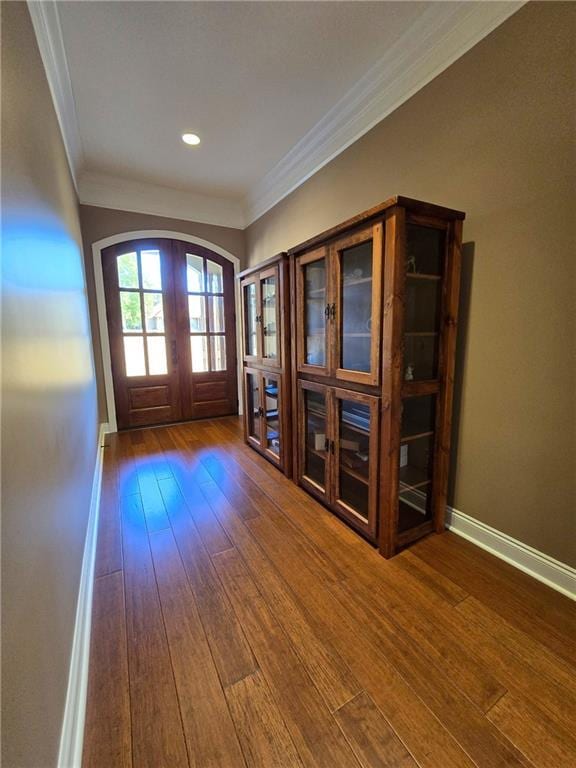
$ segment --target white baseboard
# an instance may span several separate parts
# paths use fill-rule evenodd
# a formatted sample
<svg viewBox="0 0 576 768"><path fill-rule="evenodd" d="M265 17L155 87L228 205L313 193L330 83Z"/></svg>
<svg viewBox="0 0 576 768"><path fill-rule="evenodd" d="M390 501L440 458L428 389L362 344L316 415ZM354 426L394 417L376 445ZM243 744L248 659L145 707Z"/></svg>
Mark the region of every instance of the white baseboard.
<svg viewBox="0 0 576 768"><path fill-rule="evenodd" d="M101 424L100 427L89 514L83 556L78 597L65 708L59 749L58 768L81 768L89 663L94 573L102 476L104 435L108 432L108 424Z"/></svg>
<svg viewBox="0 0 576 768"><path fill-rule="evenodd" d="M453 532L512 565L570 598L576 601L576 569L569 566L453 508L447 507L447 528Z"/></svg>

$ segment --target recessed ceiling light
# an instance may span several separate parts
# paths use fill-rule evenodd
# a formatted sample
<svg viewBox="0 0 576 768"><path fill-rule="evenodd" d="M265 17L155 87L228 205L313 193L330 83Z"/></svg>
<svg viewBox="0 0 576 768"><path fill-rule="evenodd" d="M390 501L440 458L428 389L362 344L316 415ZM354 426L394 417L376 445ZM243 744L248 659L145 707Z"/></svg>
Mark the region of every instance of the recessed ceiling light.
<svg viewBox="0 0 576 768"><path fill-rule="evenodd" d="M198 145L200 142L200 138L196 134L190 133L184 133L182 137L183 142L189 145L194 146Z"/></svg>

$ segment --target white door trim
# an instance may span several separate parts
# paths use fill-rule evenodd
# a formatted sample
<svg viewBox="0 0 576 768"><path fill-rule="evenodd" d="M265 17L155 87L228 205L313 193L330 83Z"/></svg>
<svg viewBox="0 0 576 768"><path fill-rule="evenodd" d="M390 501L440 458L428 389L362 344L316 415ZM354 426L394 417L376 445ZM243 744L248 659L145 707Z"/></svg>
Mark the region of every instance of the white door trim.
<svg viewBox="0 0 576 768"><path fill-rule="evenodd" d="M236 278L240 268L240 259L223 248L209 241L185 233L167 230L150 230L126 231L97 241L92 244L92 249L100 339L103 367L109 430L111 432L117 432L117 422L113 386L112 369L105 300L102 264L102 251L106 248L129 240L164 238L178 240L202 246L215 252L232 263L234 271L236 323L241 322L240 301L240 291L238 282ZM242 413L242 399L240 395L242 388L242 376L241 369L242 357L240 341L240 336L237 326L236 334L239 413Z"/></svg>

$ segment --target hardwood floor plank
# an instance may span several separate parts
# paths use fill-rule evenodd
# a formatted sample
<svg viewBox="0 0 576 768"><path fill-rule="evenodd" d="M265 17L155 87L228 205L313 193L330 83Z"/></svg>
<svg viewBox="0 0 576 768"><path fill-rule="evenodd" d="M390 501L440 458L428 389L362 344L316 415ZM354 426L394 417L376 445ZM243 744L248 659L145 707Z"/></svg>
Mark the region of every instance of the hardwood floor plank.
<svg viewBox="0 0 576 768"><path fill-rule="evenodd" d="M117 466L117 440L111 438L104 450L102 484L99 517L98 535L95 566L95 578L123 569L122 552L121 529Z"/></svg>
<svg viewBox="0 0 576 768"><path fill-rule="evenodd" d="M112 765L121 768L132 768L132 758L130 704L126 634L123 575L120 570L96 579L94 585L92 632L82 768L107 768Z"/></svg>
<svg viewBox="0 0 576 768"><path fill-rule="evenodd" d="M351 749L317 690L304 669L289 640L270 611L237 552L231 549L214 557L214 563L246 632L260 667L271 689L274 698L284 717L288 729L305 765L321 768L351 768L358 764Z"/></svg>
<svg viewBox="0 0 576 768"><path fill-rule="evenodd" d="M221 491L240 513L243 519L248 522L258 520L260 525L267 527L272 527L285 536L287 546L293 546L299 549L309 557L315 560L324 573L324 577L328 580L340 580L346 578L346 573L338 567L338 563L329 559L320 549L313 546L308 538L302 535L289 519L269 497L260 490L257 483L253 481L235 459L222 455L219 459L219 465L215 473L217 484ZM255 508L259 514L246 513L247 506ZM214 467L214 461L209 466Z"/></svg>
<svg viewBox="0 0 576 768"><path fill-rule="evenodd" d="M138 481L136 462L132 450L129 433L125 433L116 434L117 440L117 471L118 493L120 498L139 493L140 489Z"/></svg>
<svg viewBox="0 0 576 768"><path fill-rule="evenodd" d="M223 524L244 560L252 576L269 607L281 624L313 681L332 711L361 691L361 687L342 658L315 627L313 620L306 608L295 596L243 524L239 516L219 491L215 484L205 484L203 488L207 498L222 517Z"/></svg>
<svg viewBox="0 0 576 768"><path fill-rule="evenodd" d="M229 710L195 602L193 598L171 529L151 534L150 539L155 570L174 674L188 750L190 765L199 768L241 767L245 765Z"/></svg>
<svg viewBox="0 0 576 768"><path fill-rule="evenodd" d="M428 588L433 590L437 595L447 603L454 606L466 599L470 595L467 591L444 576L415 555L409 550L403 550L395 559L395 564L417 579Z"/></svg>
<svg viewBox="0 0 576 768"><path fill-rule="evenodd" d="M132 448L136 463L136 469L141 498L147 526L149 531L153 532L169 528L170 525L154 469L154 462L149 457L145 443Z"/></svg>
<svg viewBox="0 0 576 768"><path fill-rule="evenodd" d="M97 766L200 766L230 768L253 766L418 766L422 768L533 768L576 764L573 725L576 696L574 648L575 605L455 535L432 536L388 561L327 510L243 443L239 419L225 418L107 436L97 563L103 594L95 597L91 678L99 668L99 682L89 684L85 764ZM149 506L148 526L140 496L141 488ZM155 504L163 527L155 531ZM122 610L122 575L126 600Z"/></svg>
<svg viewBox="0 0 576 768"><path fill-rule="evenodd" d="M285 724L274 702L261 672L255 672L226 688L226 694L247 764L251 768L304 768Z"/></svg>
<svg viewBox="0 0 576 768"><path fill-rule="evenodd" d="M190 477L197 483L201 483L210 479L210 478L200 459L196 458L189 450L189 443L190 439L185 431L175 428L167 428L163 438L165 446L171 446L177 449L180 457ZM198 445L201 447L202 443Z"/></svg>
<svg viewBox="0 0 576 768"><path fill-rule="evenodd" d="M179 706L151 556L145 520L140 496L135 494L122 498L122 516L126 611L132 730L133 761L135 768L157 768L162 765L178 768L189 766Z"/></svg>
<svg viewBox="0 0 576 768"><path fill-rule="evenodd" d="M559 727L557 723L528 701L507 693L488 713L488 717L528 758L538 768L572 768L576 763L576 740L572 733Z"/></svg>
<svg viewBox="0 0 576 768"><path fill-rule="evenodd" d="M255 671L257 667L248 643L217 575L209 555L187 510L182 504L168 504L168 514L180 554L201 618L222 684L230 685Z"/></svg>
<svg viewBox="0 0 576 768"><path fill-rule="evenodd" d="M530 600L525 588L521 594L502 577L501 567L502 561L490 555L491 561L486 564L484 552L477 562L475 553L468 549L460 551L460 541L454 543L455 536L447 533L439 537L430 537L417 542L412 548L412 552L460 585L466 584L470 593L486 605L518 628L527 632L538 638L541 643L572 665L576 667L576 632L567 634L548 622L541 610L542 598ZM562 624L572 624L574 613L574 605L566 605L566 619ZM534 580L534 585L543 586ZM469 544L463 540L463 544Z"/></svg>
<svg viewBox="0 0 576 768"><path fill-rule="evenodd" d="M261 545L274 562L277 568L302 601L309 605L323 625L324 633L347 662L351 670L389 720L400 737L423 768L473 766L472 762L427 707L423 705L418 696L373 645L366 640L364 628L359 632L360 624L343 609L314 573L310 571L304 561L297 562L285 556L281 537L273 542L261 540Z"/></svg>
<svg viewBox="0 0 576 768"><path fill-rule="evenodd" d="M364 605L359 608L359 595L347 591L342 584L331 584L327 591L320 572L307 577L307 568L303 564L287 559L283 539L276 536L260 540L287 582L297 591L301 599L314 602L314 610L318 613L322 612L336 642L340 638L338 649L360 681L381 708L381 699L376 699L373 687L367 679L365 667L360 674L356 671L354 655L350 649L357 649L361 640L367 644L365 655L374 662L374 658L391 663L412 690L413 696L421 699L473 759L481 759L484 766L522 765L520 758L482 715L441 673L432 666L424 656L420 657L412 644L380 615ZM405 723L398 724L382 710L407 745L406 734L399 731ZM340 642L347 626L349 637L345 646ZM249 521L251 531L260 524L260 520ZM420 763L422 758L410 747L411 752ZM362 638L358 637L357 627L362 626Z"/></svg>
<svg viewBox="0 0 576 768"><path fill-rule="evenodd" d="M476 624L492 636L501 644L520 658L533 673L544 676L568 691L572 700L576 697L576 676L573 669L563 660L525 632L512 625L494 611L488 608L475 598L471 596L457 605L457 611L465 617L468 622ZM573 711L576 718L576 707Z"/></svg>
<svg viewBox="0 0 576 768"><path fill-rule="evenodd" d="M363 768L418 768L415 762L367 693L363 691L339 709L335 714L336 719L351 745Z"/></svg>
<svg viewBox="0 0 576 768"><path fill-rule="evenodd" d="M505 692L507 686L525 692L532 688L560 720L565 723L572 710L571 701L563 699L554 688L542 680L535 680L527 668L484 633L472 632L465 622L459 620L449 611L429 611L432 597L438 598L434 605L435 609L454 604L453 600L446 598L445 590L434 592L430 584L408 571L408 579L402 579L401 555L388 563L379 559L373 563L367 555L362 559L348 547L340 546L338 529L331 542L335 559L344 563L353 576L362 580L372 597L379 597L382 608L407 634L420 644L423 650L467 696L485 711ZM310 524L311 512L297 509L290 504L289 512L297 512L297 520L316 541L321 534ZM501 681L500 686L492 673L496 668ZM273 494L281 494L285 490L276 488ZM408 588L410 599L406 600ZM453 583L446 581L449 588ZM475 636L471 643L470 634ZM456 592L457 598L463 597Z"/></svg>
<svg viewBox="0 0 576 768"><path fill-rule="evenodd" d="M210 555L232 548L231 542L196 483L189 477L178 476L178 479L170 478L158 480L160 489L165 505L173 510L180 509L185 509L191 516L203 542Z"/></svg>
<svg viewBox="0 0 576 768"><path fill-rule="evenodd" d="M162 448L156 436L156 428L149 428L141 430L144 438L144 442L147 448L150 461L150 466L157 480L169 478L172 476L170 467L166 459Z"/></svg>

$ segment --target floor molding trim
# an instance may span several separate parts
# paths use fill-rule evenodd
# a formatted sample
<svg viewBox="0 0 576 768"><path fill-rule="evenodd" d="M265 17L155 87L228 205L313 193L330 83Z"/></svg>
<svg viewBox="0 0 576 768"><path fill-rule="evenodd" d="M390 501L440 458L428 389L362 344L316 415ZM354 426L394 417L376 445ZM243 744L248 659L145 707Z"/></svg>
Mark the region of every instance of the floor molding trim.
<svg viewBox="0 0 576 768"><path fill-rule="evenodd" d="M87 529L84 548L71 657L67 692L57 766L61 768L81 768L88 678L94 574L103 464L104 435L109 431L107 423L100 426Z"/></svg>
<svg viewBox="0 0 576 768"><path fill-rule="evenodd" d="M454 533L468 540L476 545L570 598L576 601L576 569L569 566L455 509L448 507L447 522L447 528Z"/></svg>

